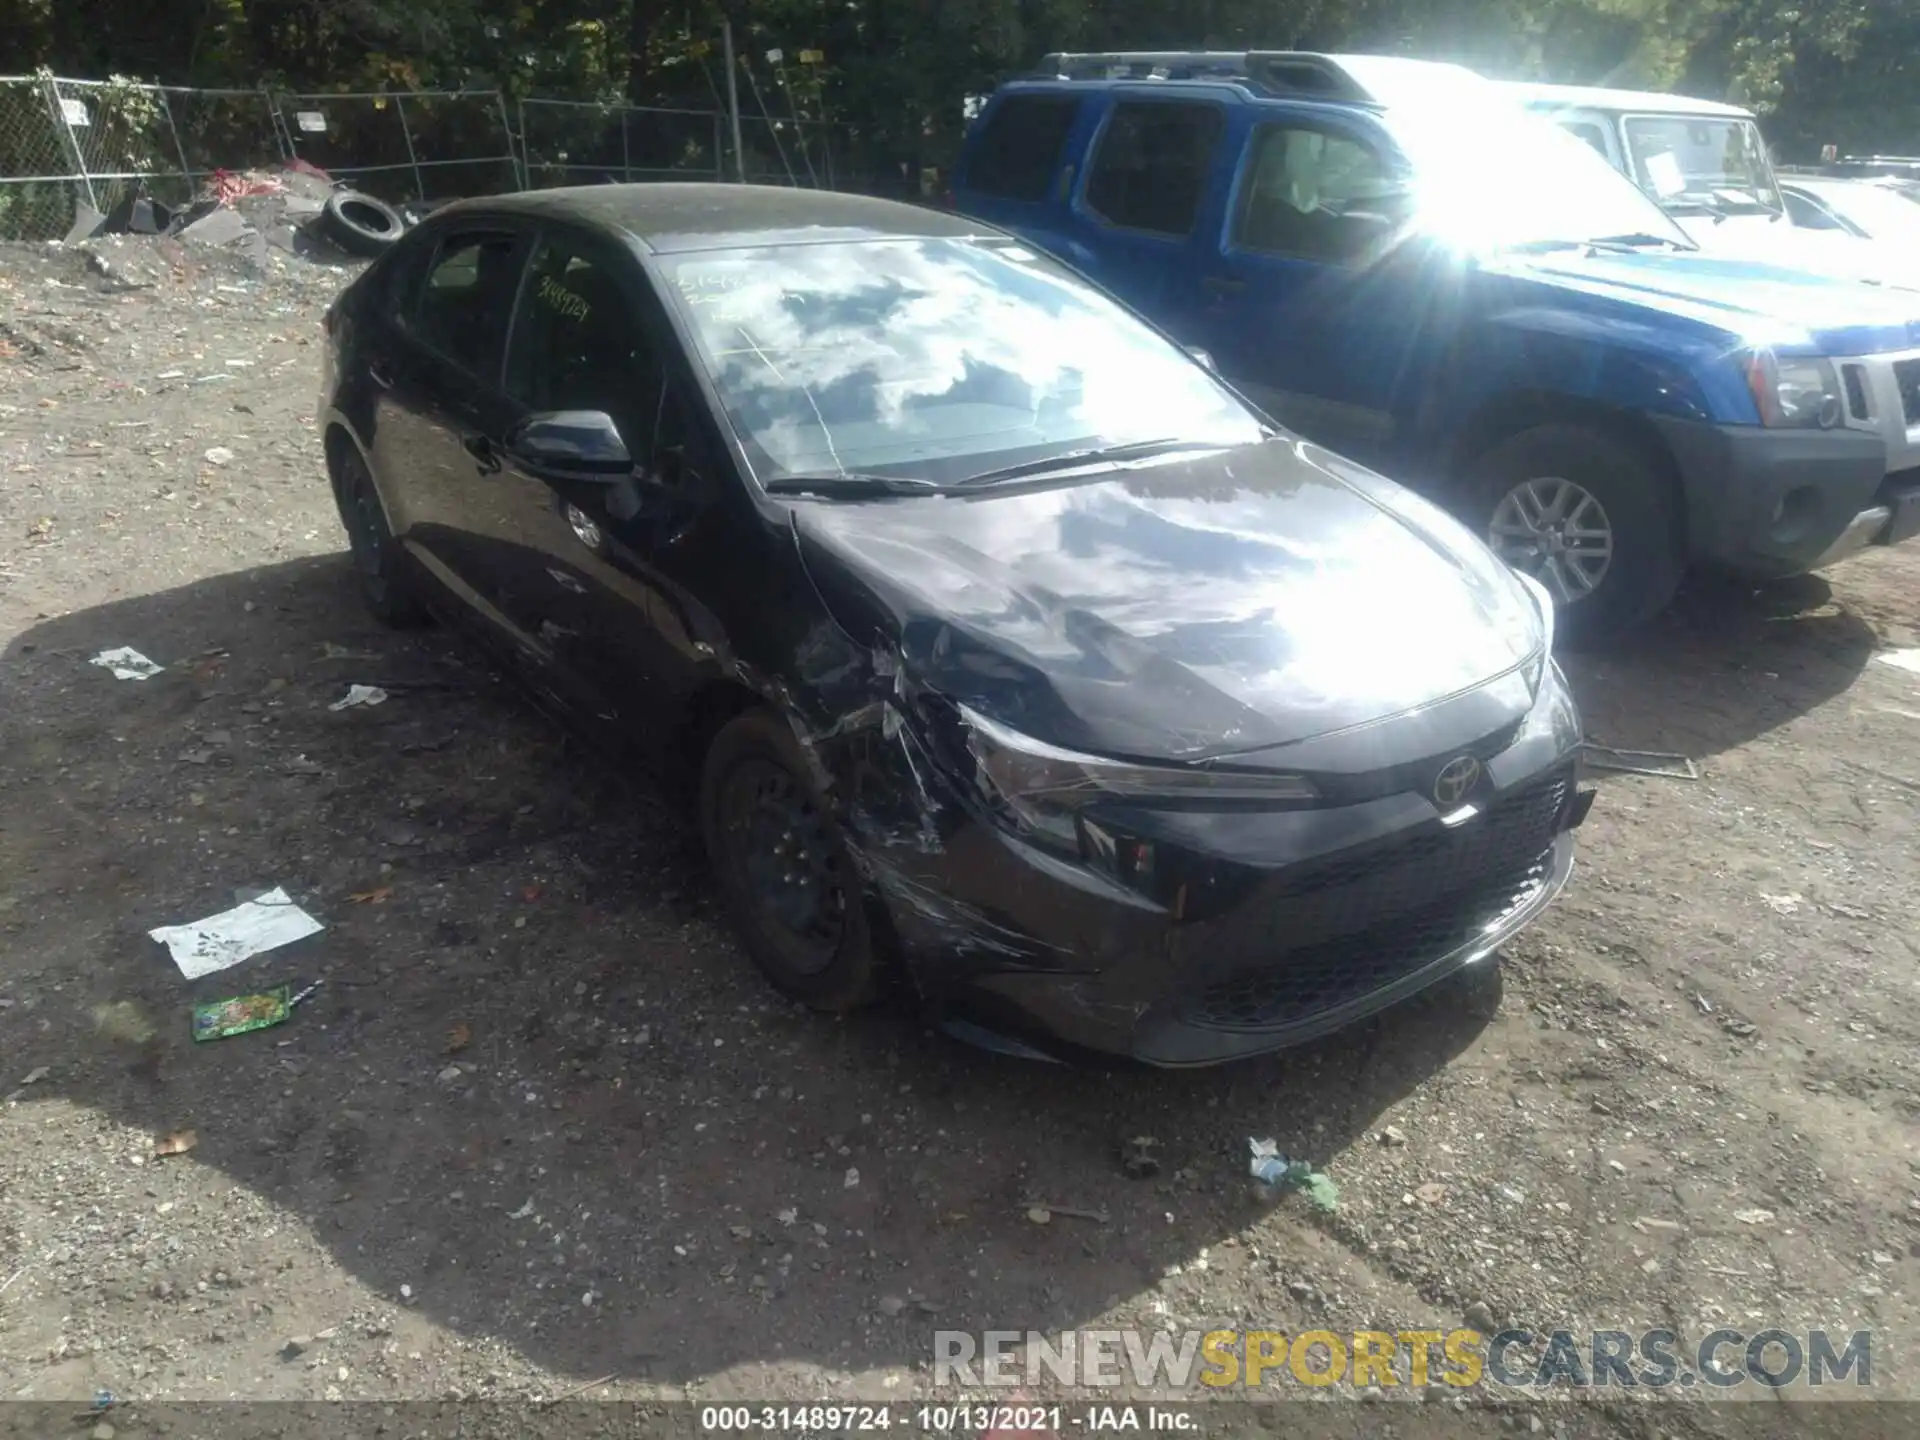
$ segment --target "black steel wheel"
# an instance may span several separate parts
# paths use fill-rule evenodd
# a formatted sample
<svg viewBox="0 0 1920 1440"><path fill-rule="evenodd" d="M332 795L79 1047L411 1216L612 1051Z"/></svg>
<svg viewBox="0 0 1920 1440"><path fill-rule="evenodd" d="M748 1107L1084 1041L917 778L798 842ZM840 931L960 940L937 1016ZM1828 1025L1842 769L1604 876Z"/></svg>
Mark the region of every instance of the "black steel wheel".
<svg viewBox="0 0 1920 1440"><path fill-rule="evenodd" d="M842 836L809 775L805 757L788 728L763 710L730 721L709 747L703 771L701 822L706 847L735 925L752 958L778 990L819 1009L843 1010L865 1003L877 992L877 970L857 877Z"/></svg>
<svg viewBox="0 0 1920 1440"><path fill-rule="evenodd" d="M427 617L412 590L404 559L389 527L372 479L358 452L347 451L337 463L336 500L349 541L356 576L364 602L376 619L393 628L412 628L426 623Z"/></svg>

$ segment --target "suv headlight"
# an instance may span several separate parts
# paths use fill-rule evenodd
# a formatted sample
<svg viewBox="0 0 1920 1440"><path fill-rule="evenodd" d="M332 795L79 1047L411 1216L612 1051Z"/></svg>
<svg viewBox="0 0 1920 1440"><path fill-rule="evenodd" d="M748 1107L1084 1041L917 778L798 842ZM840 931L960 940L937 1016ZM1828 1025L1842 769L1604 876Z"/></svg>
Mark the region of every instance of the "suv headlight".
<svg viewBox="0 0 1920 1440"><path fill-rule="evenodd" d="M1834 363L1824 358L1782 357L1769 349L1750 351L1745 360L1746 377L1763 425L1772 428L1832 428L1840 424L1844 415L1842 391Z"/></svg>
<svg viewBox="0 0 1920 1440"><path fill-rule="evenodd" d="M963 705L955 706L982 790L1001 804L1020 825L1070 845L1077 844L1076 813L1102 797L1178 801L1199 799L1247 802L1298 802L1316 799L1319 792L1307 778L1293 774L1142 764L1073 752L1016 732Z"/></svg>

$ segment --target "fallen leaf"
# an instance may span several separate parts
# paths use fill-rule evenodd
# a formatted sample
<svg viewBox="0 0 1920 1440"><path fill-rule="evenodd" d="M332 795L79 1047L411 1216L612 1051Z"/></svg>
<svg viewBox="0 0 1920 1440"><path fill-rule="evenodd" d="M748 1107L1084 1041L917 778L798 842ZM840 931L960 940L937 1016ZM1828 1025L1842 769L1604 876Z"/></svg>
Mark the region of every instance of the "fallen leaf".
<svg viewBox="0 0 1920 1440"><path fill-rule="evenodd" d="M529 904L540 900L542 889L538 884L532 884L524 887L521 892L521 898Z"/></svg>
<svg viewBox="0 0 1920 1440"><path fill-rule="evenodd" d="M393 886L382 886L371 890L349 894L347 898L350 903L369 904L382 904L393 894Z"/></svg>
<svg viewBox="0 0 1920 1440"><path fill-rule="evenodd" d="M450 1030L447 1041L447 1053L457 1053L468 1047L472 1038L470 1027L464 1023L458 1023Z"/></svg>
<svg viewBox="0 0 1920 1440"><path fill-rule="evenodd" d="M155 1154L162 1157L183 1154L193 1150L197 1145L197 1131L190 1129L171 1133L155 1143Z"/></svg>

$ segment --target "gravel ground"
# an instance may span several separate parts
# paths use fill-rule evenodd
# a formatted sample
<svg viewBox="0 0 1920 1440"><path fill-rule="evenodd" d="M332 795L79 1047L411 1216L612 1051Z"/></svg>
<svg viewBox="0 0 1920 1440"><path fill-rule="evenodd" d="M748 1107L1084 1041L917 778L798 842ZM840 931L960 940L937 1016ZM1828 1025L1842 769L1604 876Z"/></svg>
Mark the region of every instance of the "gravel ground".
<svg viewBox="0 0 1920 1440"><path fill-rule="evenodd" d="M1605 776L1573 887L1498 966L1297 1054L1197 1075L1042 1068L965 1050L896 1010L823 1020L776 999L732 944L679 815L609 779L442 635L380 632L358 607L312 432L321 311L344 272L276 255L268 272L162 241L0 250L0 1398L84 1403L103 1387L139 1408L193 1400L904 1398L928 1391L933 1328L1572 1328L1874 1329L1874 1393L1912 1397L1920 1164L1915 1152L1920 678L1871 657L1920 642L1920 546L1762 593L1698 588L1628 652L1568 664L1597 739L1694 756L1701 781ZM203 916L281 884L326 930L225 974L185 983L146 930ZM1615 1435L1757 1433L1785 1408L1615 1400L1548 1408L1549 1432ZM316 979L325 986L280 1029L196 1047L185 1025L193 1001ZM1338 1210L1257 1200L1243 1178L1251 1135L1313 1160L1340 1185ZM115 680L88 657L127 644L168 667L145 682ZM1427 1404L1419 1433L1481 1433L1486 1416ZM1136 1134L1159 1138L1160 1172L1129 1179L1117 1151ZM386 705L329 711L351 682L386 686ZM1319 1406L1362 1434L1373 1410ZM187 1130L194 1148L164 1156L155 1142Z"/></svg>

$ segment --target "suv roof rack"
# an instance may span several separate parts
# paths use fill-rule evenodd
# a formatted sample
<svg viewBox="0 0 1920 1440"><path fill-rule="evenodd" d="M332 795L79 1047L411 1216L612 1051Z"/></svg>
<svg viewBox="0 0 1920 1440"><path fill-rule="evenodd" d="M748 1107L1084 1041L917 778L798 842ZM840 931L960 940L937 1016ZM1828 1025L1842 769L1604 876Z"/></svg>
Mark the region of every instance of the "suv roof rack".
<svg viewBox="0 0 1920 1440"><path fill-rule="evenodd" d="M1194 51L1058 52L1044 56L1038 70L1039 77L1069 80L1219 80L1247 82L1274 93L1302 95L1360 103L1377 103L1374 96L1334 56L1296 51Z"/></svg>

